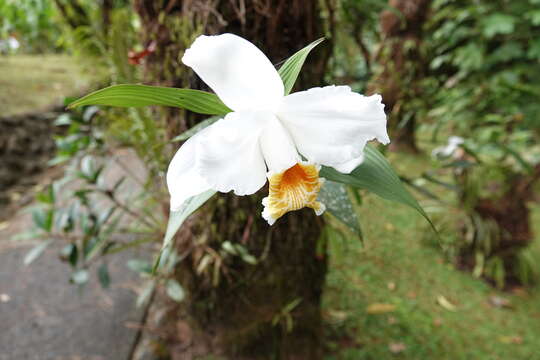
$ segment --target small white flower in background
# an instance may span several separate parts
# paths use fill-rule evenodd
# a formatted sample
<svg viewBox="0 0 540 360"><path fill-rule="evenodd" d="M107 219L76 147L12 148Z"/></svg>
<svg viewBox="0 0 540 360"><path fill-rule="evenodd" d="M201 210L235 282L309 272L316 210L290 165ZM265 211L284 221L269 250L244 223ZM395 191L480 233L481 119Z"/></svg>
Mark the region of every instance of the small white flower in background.
<svg viewBox="0 0 540 360"><path fill-rule="evenodd" d="M464 143L464 139L462 137L456 136L451 136L448 138L448 142L446 146L439 147L435 148L432 152L432 156L435 157L446 158L450 156Z"/></svg>
<svg viewBox="0 0 540 360"><path fill-rule="evenodd" d="M14 37L10 36L8 39L8 44L11 50L15 50L19 49L20 45L19 41Z"/></svg>
<svg viewBox="0 0 540 360"><path fill-rule="evenodd" d="M389 143L386 127L386 117L380 95L366 96L352 92L348 86L330 86L312 89L284 96L284 85L277 71L267 57L251 42L232 34L223 34L216 36L199 36L182 57L183 63L192 68L205 83L211 87L222 101L233 111L187 140L172 159L167 174L167 182L171 197L171 211L179 210L186 199L211 189L222 192L234 191L235 195L248 195L257 192L269 179L269 196L263 200L264 210L262 214L270 225L288 211L311 207L319 216L325 209L324 205L316 200L324 179L319 178L320 165L330 166L343 173L351 173L363 160L363 149L368 141L375 139L384 144Z"/></svg>
<svg viewBox="0 0 540 360"><path fill-rule="evenodd" d="M12 52L16 52L19 49L20 45L19 41L14 37L13 36L9 36L6 40L0 40L0 52L8 53Z"/></svg>

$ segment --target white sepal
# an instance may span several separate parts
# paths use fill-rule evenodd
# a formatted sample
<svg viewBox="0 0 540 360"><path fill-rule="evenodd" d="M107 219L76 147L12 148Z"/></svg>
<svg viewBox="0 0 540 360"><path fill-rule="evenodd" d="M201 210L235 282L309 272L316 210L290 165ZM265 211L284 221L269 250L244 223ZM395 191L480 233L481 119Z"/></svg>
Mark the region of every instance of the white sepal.
<svg viewBox="0 0 540 360"><path fill-rule="evenodd" d="M284 85L278 73L268 58L252 43L238 36L226 33L221 35L211 36L200 35L185 53L182 59L183 63L192 68L205 83L212 88L222 101L230 108L235 111L275 108L284 96Z"/></svg>

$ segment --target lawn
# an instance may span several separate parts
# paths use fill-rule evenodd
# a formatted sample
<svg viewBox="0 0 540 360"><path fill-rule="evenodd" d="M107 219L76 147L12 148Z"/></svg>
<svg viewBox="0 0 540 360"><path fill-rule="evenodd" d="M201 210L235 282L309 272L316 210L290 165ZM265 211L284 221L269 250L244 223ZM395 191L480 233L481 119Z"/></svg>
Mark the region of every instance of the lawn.
<svg viewBox="0 0 540 360"><path fill-rule="evenodd" d="M504 359L521 360L540 359L540 292L538 288L516 289L512 292L498 291L468 273L456 270L445 258L434 241L424 241L431 231L423 219L408 208L387 202L370 195L359 208L365 239L364 246L358 241L336 241L330 244L330 264L324 306L324 315L328 323L329 353L327 360L390 359L476 359L487 360ZM430 167L426 156L414 157L401 154L390 154L390 160L405 175ZM509 307L497 307L490 304L490 299L504 298L509 301ZM535 234L540 234L540 211L534 209ZM540 256L540 236L537 235L532 251Z"/></svg>
<svg viewBox="0 0 540 360"><path fill-rule="evenodd" d="M60 105L64 96L79 95L89 87L89 81L91 74L83 73L73 58L65 55L15 55L13 56L0 56L0 102L1 116L11 115L48 109L52 105Z"/></svg>

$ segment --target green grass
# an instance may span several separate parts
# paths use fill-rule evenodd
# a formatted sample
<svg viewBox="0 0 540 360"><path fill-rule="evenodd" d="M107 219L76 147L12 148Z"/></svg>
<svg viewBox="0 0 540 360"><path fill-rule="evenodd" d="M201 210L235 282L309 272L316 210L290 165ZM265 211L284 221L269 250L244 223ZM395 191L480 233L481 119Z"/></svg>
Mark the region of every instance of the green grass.
<svg viewBox="0 0 540 360"><path fill-rule="evenodd" d="M330 264L324 303L324 314L328 325L328 360L387 359L506 359L519 360L540 359L540 289L533 288L513 293L498 291L468 273L457 270L447 262L438 246L431 246L425 239L431 230L423 219L408 208L387 202L369 195L359 209L365 237L364 247L357 241L335 241L330 244ZM401 173L413 174L430 166L427 158L400 155L399 160L392 154L389 161L399 166ZM369 314L365 311L369 304L392 304L394 309L385 313ZM487 300L494 295L508 298L513 308L495 308ZM442 296L455 306L455 312L443 307L436 299ZM535 234L540 234L540 212L534 209ZM531 248L534 254L540 256L540 235Z"/></svg>
<svg viewBox="0 0 540 360"><path fill-rule="evenodd" d="M81 70L71 57L64 55L15 55L13 56L0 56L0 106L3 116L43 110L54 104L61 104L63 97L78 94L88 88L91 74L82 74Z"/></svg>

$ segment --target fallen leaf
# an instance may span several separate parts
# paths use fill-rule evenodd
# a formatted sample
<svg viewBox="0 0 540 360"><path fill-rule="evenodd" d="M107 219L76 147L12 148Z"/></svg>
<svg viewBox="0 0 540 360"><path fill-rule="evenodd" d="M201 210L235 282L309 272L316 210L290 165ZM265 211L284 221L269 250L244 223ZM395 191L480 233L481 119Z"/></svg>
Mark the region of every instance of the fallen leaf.
<svg viewBox="0 0 540 360"><path fill-rule="evenodd" d="M437 303L442 307L449 311L455 311L457 310L456 306L449 301L449 300L442 295L438 295L437 298Z"/></svg>
<svg viewBox="0 0 540 360"><path fill-rule="evenodd" d="M326 313L327 320L334 322L338 322L339 323L345 321L348 317L348 313L344 311L329 309Z"/></svg>
<svg viewBox="0 0 540 360"><path fill-rule="evenodd" d="M512 308L512 304L511 303L508 299L495 295L488 297L488 303L494 307L501 308Z"/></svg>
<svg viewBox="0 0 540 360"><path fill-rule="evenodd" d="M499 339L500 342L506 344L522 344L523 342L523 338L520 336L514 335L510 335L512 336L500 336Z"/></svg>
<svg viewBox="0 0 540 360"><path fill-rule="evenodd" d="M397 354L403 352L405 349L406 351L406 346L404 343L398 342L396 343L390 343L388 346L389 350L394 354Z"/></svg>
<svg viewBox="0 0 540 360"><path fill-rule="evenodd" d="M442 324L442 319L440 318L435 318L433 321L433 325L437 327L440 327Z"/></svg>
<svg viewBox="0 0 540 360"><path fill-rule="evenodd" d="M8 227L9 223L7 221L5 222L0 222L0 231L6 229Z"/></svg>
<svg viewBox="0 0 540 360"><path fill-rule="evenodd" d="M529 294L525 288L521 287L515 287L511 290L513 294L518 296L520 297L524 297L524 298L529 296Z"/></svg>
<svg viewBox="0 0 540 360"><path fill-rule="evenodd" d="M416 299L417 295L416 292L412 291L410 291L405 295L409 298L412 299Z"/></svg>
<svg viewBox="0 0 540 360"><path fill-rule="evenodd" d="M366 313L371 314L382 314L391 312L395 311L396 307L396 306L392 304L378 303L374 303L369 305L366 309Z"/></svg>
<svg viewBox="0 0 540 360"><path fill-rule="evenodd" d="M396 289L396 283L392 281L387 283L387 288L392 291Z"/></svg>

